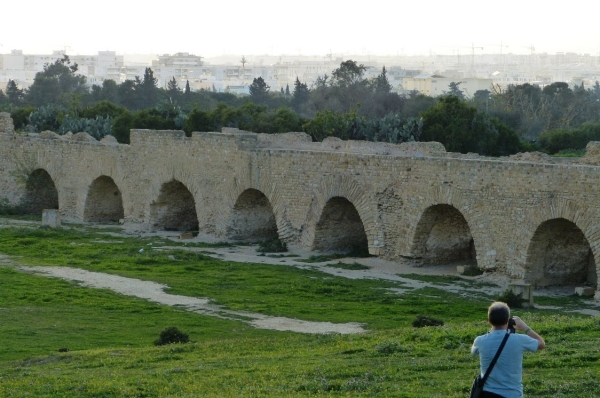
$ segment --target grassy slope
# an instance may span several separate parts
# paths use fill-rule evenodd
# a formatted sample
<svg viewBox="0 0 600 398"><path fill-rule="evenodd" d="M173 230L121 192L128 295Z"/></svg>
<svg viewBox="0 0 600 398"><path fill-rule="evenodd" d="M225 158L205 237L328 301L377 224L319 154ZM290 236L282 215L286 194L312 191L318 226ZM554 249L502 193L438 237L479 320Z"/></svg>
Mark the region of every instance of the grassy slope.
<svg viewBox="0 0 600 398"><path fill-rule="evenodd" d="M384 288L403 286L385 281L350 280L291 267L223 262L185 251L154 251L149 241L105 236L81 231L0 228L0 253L21 257L18 262L34 265L64 265L167 283L171 293L210 298L228 307L310 320L364 323L371 332L358 336L320 336L252 329L242 323L198 315L101 290L87 289L68 282L20 273L9 267L0 268L0 338L3 342L0 352L0 396L38 396L101 397L289 396L330 395L338 396L465 397L478 365L468 352L473 338L488 328L482 319L491 300L473 300L430 287L397 296ZM599 388L600 320L576 315L563 315L550 311L522 310L518 313L547 339L548 351L526 357L525 386L527 396L592 397ZM162 329L173 325L189 334L193 344L159 347L151 345ZM419 313L445 320L444 327L416 329L410 324ZM69 347L70 353L57 353L59 347Z"/></svg>

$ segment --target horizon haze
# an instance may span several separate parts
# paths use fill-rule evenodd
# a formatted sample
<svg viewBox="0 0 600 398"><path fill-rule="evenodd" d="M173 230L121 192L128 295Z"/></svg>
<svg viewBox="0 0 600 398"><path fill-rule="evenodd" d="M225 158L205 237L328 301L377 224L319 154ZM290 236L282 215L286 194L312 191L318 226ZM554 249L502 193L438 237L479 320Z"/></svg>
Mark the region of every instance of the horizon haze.
<svg viewBox="0 0 600 398"><path fill-rule="evenodd" d="M512 0L496 4L465 0L453 3L434 1L426 5L393 3L377 0L355 6L341 6L335 2L307 0L300 6L286 7L272 0L265 0L259 8L238 0L233 0L225 7L212 3L193 3L181 0L174 0L156 7L130 2L107 0L99 7L83 9L80 2L65 0L50 2L33 0L28 14L22 4L11 2L3 5L3 21L0 27L0 55L19 49L28 54L49 54L58 49L72 55L86 55L108 50L123 54L170 54L185 52L206 57L225 55L291 55L338 56L349 54L392 56L396 55L475 54L503 53L522 54L571 52L600 56L600 38L593 24L580 21L587 15L595 15L600 5L581 0L574 0L554 8L539 0L525 2Z"/></svg>

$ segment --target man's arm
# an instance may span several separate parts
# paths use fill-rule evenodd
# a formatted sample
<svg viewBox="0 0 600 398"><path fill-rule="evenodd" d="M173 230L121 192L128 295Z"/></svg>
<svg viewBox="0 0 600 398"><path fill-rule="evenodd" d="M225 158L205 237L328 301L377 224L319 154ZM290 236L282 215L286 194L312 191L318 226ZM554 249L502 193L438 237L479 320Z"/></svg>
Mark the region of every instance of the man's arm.
<svg viewBox="0 0 600 398"><path fill-rule="evenodd" d="M519 317L514 316L513 318L515 321L515 329L523 332L530 337L538 341L538 350L543 350L545 347L545 343L544 339L529 327L528 327L526 323L522 321Z"/></svg>

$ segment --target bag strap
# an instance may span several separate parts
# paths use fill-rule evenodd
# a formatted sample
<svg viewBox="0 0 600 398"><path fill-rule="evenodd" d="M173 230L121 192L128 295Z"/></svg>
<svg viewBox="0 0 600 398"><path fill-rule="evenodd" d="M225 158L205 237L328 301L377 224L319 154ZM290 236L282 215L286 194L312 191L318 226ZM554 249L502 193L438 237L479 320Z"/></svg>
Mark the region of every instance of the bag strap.
<svg viewBox="0 0 600 398"><path fill-rule="evenodd" d="M487 369L485 374L481 380L480 385L481 386L483 386L489 375L491 371L495 365L505 345L510 334L511 333L507 332L501 343L501 344L498 350L490 364Z"/></svg>

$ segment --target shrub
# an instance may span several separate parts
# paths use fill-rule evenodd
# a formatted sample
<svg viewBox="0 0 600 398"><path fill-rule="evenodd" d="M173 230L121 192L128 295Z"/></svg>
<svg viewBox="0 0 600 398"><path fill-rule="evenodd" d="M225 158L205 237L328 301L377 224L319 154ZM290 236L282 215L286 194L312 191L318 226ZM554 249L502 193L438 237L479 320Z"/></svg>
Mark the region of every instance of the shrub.
<svg viewBox="0 0 600 398"><path fill-rule="evenodd" d="M273 238L259 243L259 247L257 248L257 252L264 253L271 253L288 252L287 243L283 241L278 238Z"/></svg>
<svg viewBox="0 0 600 398"><path fill-rule="evenodd" d="M510 308L522 308L522 305L525 300L523 298L522 293L516 294L512 291L512 290L509 289L505 290L501 296L497 298L497 301L503 302L507 304Z"/></svg>
<svg viewBox="0 0 600 398"><path fill-rule="evenodd" d="M574 129L563 129L553 130L542 133L539 137L539 144L543 150L550 154L555 154L563 150L583 150L590 141L596 141L600 140L600 123L594 123L588 122Z"/></svg>
<svg viewBox="0 0 600 398"><path fill-rule="evenodd" d="M406 352L407 350L401 346L398 342L391 341L388 341L381 343L376 346L376 351L381 354L388 355L395 354L393 353L400 352Z"/></svg>
<svg viewBox="0 0 600 398"><path fill-rule="evenodd" d="M31 106L23 107L18 108L11 113L11 117L13 120L14 128L18 131L24 129L28 123L29 117L35 110L35 108Z"/></svg>
<svg viewBox="0 0 600 398"><path fill-rule="evenodd" d="M154 345L158 346L176 343L188 343L189 339L188 334L184 333L180 331L175 327L169 327L161 332L160 336L154 343Z"/></svg>
<svg viewBox="0 0 600 398"><path fill-rule="evenodd" d="M98 140L102 139L105 135L112 135L111 118L109 117L96 116L95 118L74 118L69 116L65 116L59 130L59 134L63 135L70 131L74 133L85 132Z"/></svg>
<svg viewBox="0 0 600 398"><path fill-rule="evenodd" d="M63 110L63 108L52 105L44 105L46 106L41 106L31 113L28 118L29 122L26 127L27 131L35 133L47 130L53 131L57 131L60 127Z"/></svg>
<svg viewBox="0 0 600 398"><path fill-rule="evenodd" d="M112 128L113 134L119 143L124 144L130 144L130 131L133 127L133 116L130 112L126 111L119 116L114 119L112 123Z"/></svg>
<svg viewBox="0 0 600 398"><path fill-rule="evenodd" d="M421 315L419 315L412 323L413 327L417 327L436 326L443 326L444 324L445 323L441 320L433 318L431 318Z"/></svg>

